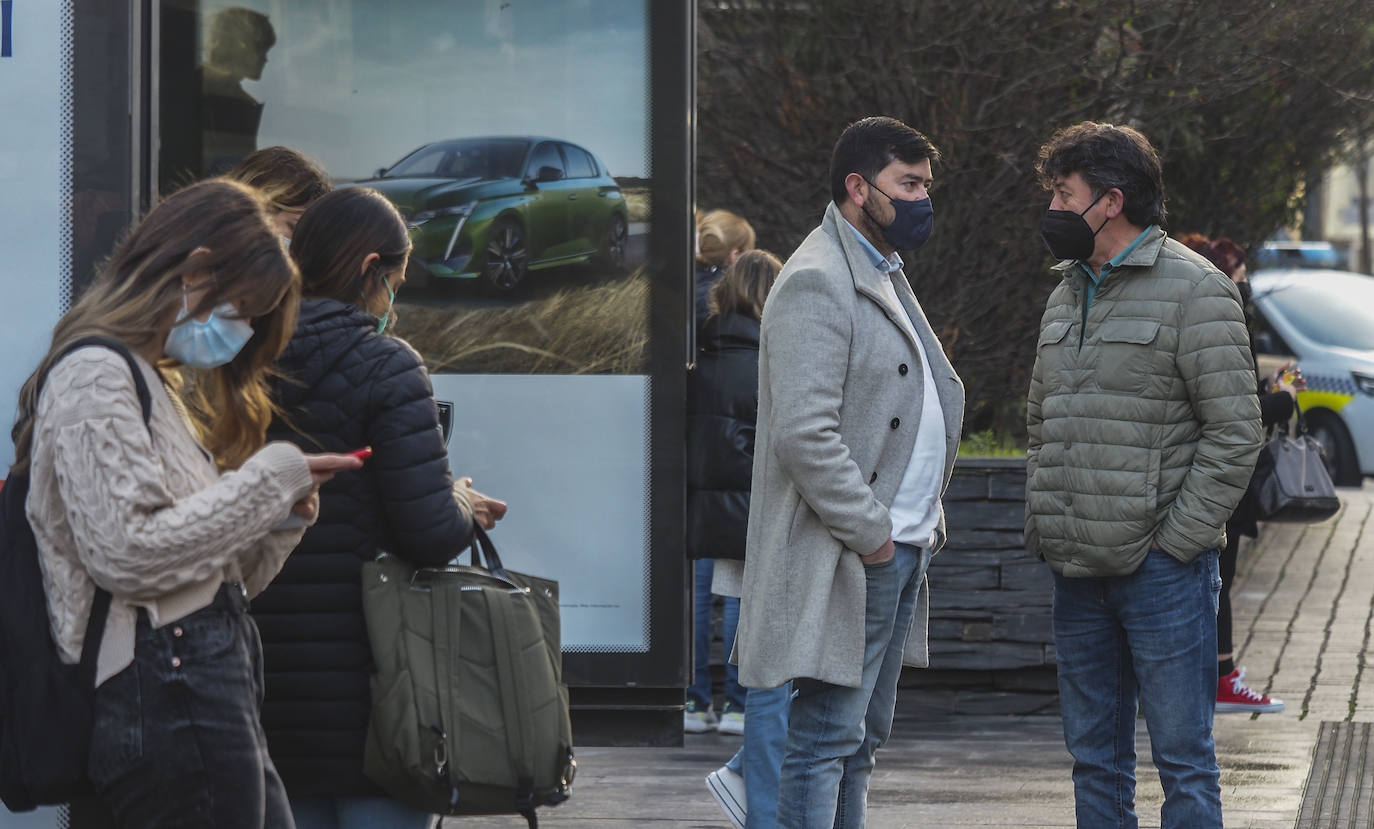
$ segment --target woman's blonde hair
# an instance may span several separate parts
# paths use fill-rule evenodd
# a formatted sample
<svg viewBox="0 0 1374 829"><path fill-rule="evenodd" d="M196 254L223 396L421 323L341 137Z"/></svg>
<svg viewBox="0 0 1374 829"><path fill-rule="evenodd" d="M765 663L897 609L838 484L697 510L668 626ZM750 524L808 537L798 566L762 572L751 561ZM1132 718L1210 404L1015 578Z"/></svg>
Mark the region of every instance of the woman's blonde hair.
<svg viewBox="0 0 1374 829"><path fill-rule="evenodd" d="M311 159L296 150L282 146L273 146L258 150L245 157L226 173L227 177L256 188L265 195L272 209L280 212L300 214L313 202L331 191L332 187L323 169Z"/></svg>
<svg viewBox="0 0 1374 829"><path fill-rule="evenodd" d="M164 366L178 373L168 379L186 402L202 441L223 468L237 467L262 446L273 412L265 377L294 332L301 278L268 219L265 200L258 192L232 180L217 178L196 183L169 196L127 233L84 295L56 324L48 352L21 389L16 422L12 431L16 454L15 473L28 469L40 378L45 377L70 342L93 334L120 341L132 350L161 349L165 323L186 299L183 278L199 272L209 274L196 305L188 309L188 318L200 315L225 302L235 303L246 319L251 317L254 335L229 364L201 372L168 360Z"/></svg>
<svg viewBox="0 0 1374 829"><path fill-rule="evenodd" d="M712 287L708 297L708 307L712 315L736 314L760 320L767 296L782 267L782 262L773 254L765 250L752 250L744 252L725 272Z"/></svg>
<svg viewBox="0 0 1374 829"><path fill-rule="evenodd" d="M756 239L755 231L747 221L733 212L718 209L709 211L699 216L696 223L697 239L697 262L707 265L722 268L727 265L731 254L735 252L753 250Z"/></svg>

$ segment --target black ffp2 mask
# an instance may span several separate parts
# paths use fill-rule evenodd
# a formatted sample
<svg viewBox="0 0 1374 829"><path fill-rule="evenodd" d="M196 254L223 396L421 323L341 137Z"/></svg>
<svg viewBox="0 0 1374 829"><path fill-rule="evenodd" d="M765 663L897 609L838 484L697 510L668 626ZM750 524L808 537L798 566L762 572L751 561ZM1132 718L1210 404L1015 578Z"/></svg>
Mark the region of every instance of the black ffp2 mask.
<svg viewBox="0 0 1374 829"><path fill-rule="evenodd" d="M887 194L870 181L870 186L889 199L894 211L894 218L887 226L880 226L884 239L896 249L911 252L918 251L928 240L933 229L933 206L929 197L914 201L896 199Z"/></svg>
<svg viewBox="0 0 1374 829"><path fill-rule="evenodd" d="M1097 230L1093 230L1084 219L1085 214L1106 194L1105 190L1081 213L1068 210L1049 210L1042 220L1041 235L1046 246L1054 257L1061 260L1086 260L1090 258L1095 246L1095 237L1109 219L1104 220Z"/></svg>

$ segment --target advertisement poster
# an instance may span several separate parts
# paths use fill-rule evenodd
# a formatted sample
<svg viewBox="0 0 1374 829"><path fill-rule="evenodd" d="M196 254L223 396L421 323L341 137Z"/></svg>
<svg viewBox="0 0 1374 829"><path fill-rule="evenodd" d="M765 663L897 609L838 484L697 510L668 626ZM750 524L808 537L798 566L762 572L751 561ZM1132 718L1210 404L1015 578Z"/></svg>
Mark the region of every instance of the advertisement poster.
<svg viewBox="0 0 1374 829"><path fill-rule="evenodd" d="M5 439L0 440L0 479L13 461L13 448L9 438L19 389L47 349L51 331L65 303L64 290L70 291L71 95L71 6L54 0L3 0L0 4L0 136L0 252L0 281L10 313L3 329L4 359L0 361L0 424Z"/></svg>
<svg viewBox="0 0 1374 829"><path fill-rule="evenodd" d="M569 652L646 652L649 648L650 282L645 264L650 225L649 12L647 0L488 0L456 4L416 0L239 0L232 2L169 0L162 7L161 133L158 178L163 190L227 169L254 149L281 144L317 159L338 186L372 186L393 202L407 221L414 245L393 331L422 353L449 421L448 443L453 473L473 477L475 488L510 503L510 513L492 535L508 566L560 580L564 647Z"/></svg>

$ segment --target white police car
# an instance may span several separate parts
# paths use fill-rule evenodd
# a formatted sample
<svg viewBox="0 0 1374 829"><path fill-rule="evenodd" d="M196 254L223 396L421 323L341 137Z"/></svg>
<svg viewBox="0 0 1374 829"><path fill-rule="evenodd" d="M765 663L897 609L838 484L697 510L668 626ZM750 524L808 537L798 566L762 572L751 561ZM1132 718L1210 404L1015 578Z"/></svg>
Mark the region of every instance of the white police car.
<svg viewBox="0 0 1374 829"><path fill-rule="evenodd" d="M1296 361L1307 381L1307 389L1297 396L1311 432L1325 449L1326 463L1337 485L1359 486L1364 476L1374 476L1374 277L1342 271L1304 269L1259 271L1250 276L1256 313L1254 337L1255 353L1263 377L1285 362Z"/></svg>

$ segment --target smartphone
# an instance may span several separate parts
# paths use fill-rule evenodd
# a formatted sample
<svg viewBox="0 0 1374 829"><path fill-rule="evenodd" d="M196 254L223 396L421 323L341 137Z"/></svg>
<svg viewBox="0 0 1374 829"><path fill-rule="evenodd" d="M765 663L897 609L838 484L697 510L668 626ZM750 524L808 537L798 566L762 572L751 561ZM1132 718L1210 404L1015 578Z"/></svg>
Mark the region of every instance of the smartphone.
<svg viewBox="0 0 1374 829"><path fill-rule="evenodd" d="M365 447L345 453L349 456L365 461L371 457L373 453L371 446Z"/></svg>

